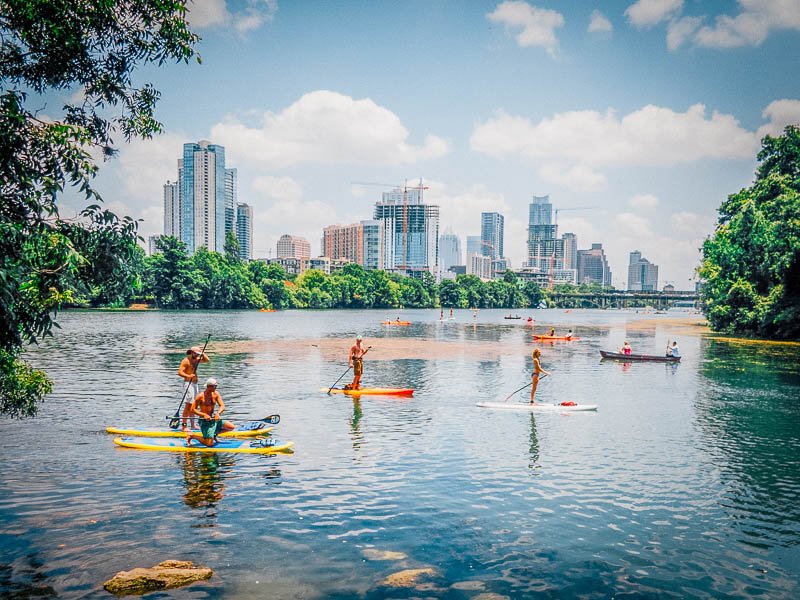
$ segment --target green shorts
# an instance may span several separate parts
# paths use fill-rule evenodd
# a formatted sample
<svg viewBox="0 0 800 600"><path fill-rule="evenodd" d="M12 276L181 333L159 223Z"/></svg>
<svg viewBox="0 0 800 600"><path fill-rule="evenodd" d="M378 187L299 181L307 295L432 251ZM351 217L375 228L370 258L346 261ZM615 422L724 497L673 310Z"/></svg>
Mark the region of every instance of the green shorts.
<svg viewBox="0 0 800 600"><path fill-rule="evenodd" d="M202 437L208 439L214 439L219 433L223 431L223 420L210 420L199 418L199 424Z"/></svg>
<svg viewBox="0 0 800 600"><path fill-rule="evenodd" d="M353 358L353 371L355 376L359 376L363 374L363 362L361 358Z"/></svg>

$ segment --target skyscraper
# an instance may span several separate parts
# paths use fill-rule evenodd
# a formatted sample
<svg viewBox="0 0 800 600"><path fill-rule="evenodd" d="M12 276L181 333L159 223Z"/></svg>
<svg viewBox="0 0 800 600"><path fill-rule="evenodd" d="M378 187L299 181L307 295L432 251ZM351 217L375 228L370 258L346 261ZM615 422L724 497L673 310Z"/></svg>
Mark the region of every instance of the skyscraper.
<svg viewBox="0 0 800 600"><path fill-rule="evenodd" d="M383 263L383 230L381 222L376 220L361 220L363 240L363 261L362 265L365 269L370 270L380 269Z"/></svg>
<svg viewBox="0 0 800 600"><path fill-rule="evenodd" d="M441 272L446 272L451 266L464 264L461 252L461 245L459 236L450 231L441 235L439 239L439 264Z"/></svg>
<svg viewBox="0 0 800 600"><path fill-rule="evenodd" d="M236 224L238 209L238 174L237 169L233 168L229 169L225 168L225 233L232 232L237 235L238 230Z"/></svg>
<svg viewBox="0 0 800 600"><path fill-rule="evenodd" d="M424 271L435 273L437 268L439 256L438 248L439 228L439 206L424 204L422 200L422 189L418 187L403 189L399 188L383 193L382 198L375 206L374 219L382 222L384 243L383 262L383 269L389 271L401 271L409 274Z"/></svg>
<svg viewBox="0 0 800 600"><path fill-rule="evenodd" d="M482 256L482 240L481 236L466 236L466 252L467 256L474 254Z"/></svg>
<svg viewBox="0 0 800 600"><path fill-rule="evenodd" d="M198 247L205 247L212 251L223 252L226 229L225 217L226 195L225 151L223 147L204 140L197 143L183 144L183 159L179 161L179 184L181 200L181 239L186 243L188 251L192 254Z"/></svg>
<svg viewBox="0 0 800 600"><path fill-rule="evenodd" d="M629 256L628 277L628 285L627 287L629 291L654 291L658 290L658 266L650 262L642 256L640 251L632 251Z"/></svg>
<svg viewBox="0 0 800 600"><path fill-rule="evenodd" d="M496 212L483 212L481 215L481 255L490 257L492 261L496 261L504 257L504 216Z"/></svg>
<svg viewBox="0 0 800 600"><path fill-rule="evenodd" d="M322 249L322 256L326 256L332 259L344 258L350 262L364 265L364 235L362 222L344 226L336 224L323 228Z"/></svg>
<svg viewBox="0 0 800 600"><path fill-rule="evenodd" d="M590 249L577 251L577 261L578 283L597 283L604 287L610 286L612 274L602 247L601 243L593 243Z"/></svg>
<svg viewBox="0 0 800 600"><path fill-rule="evenodd" d="M564 269L568 269L577 270L577 238L575 234L567 232L563 234L561 239L563 240L564 248L564 256L563 260L564 264Z"/></svg>
<svg viewBox="0 0 800 600"><path fill-rule="evenodd" d="M287 234L283 234L277 243L277 258L302 258L309 259L311 254L309 242L304 238Z"/></svg>
<svg viewBox="0 0 800 600"><path fill-rule="evenodd" d="M253 232L252 221L253 211L252 207L245 203L237 203L236 228L236 237L239 244L239 257L243 260L250 260L252 257Z"/></svg>
<svg viewBox="0 0 800 600"><path fill-rule="evenodd" d="M540 272L551 274L564 269L564 239L557 239L557 225L553 223L552 214L553 216L552 205L549 200L549 196L533 196L532 201L529 206L528 247L528 255L527 266L535 268Z"/></svg>
<svg viewBox="0 0 800 600"><path fill-rule="evenodd" d="M164 192L164 222L163 235L170 236L181 237L181 197L178 182L171 182L167 181L163 188Z"/></svg>

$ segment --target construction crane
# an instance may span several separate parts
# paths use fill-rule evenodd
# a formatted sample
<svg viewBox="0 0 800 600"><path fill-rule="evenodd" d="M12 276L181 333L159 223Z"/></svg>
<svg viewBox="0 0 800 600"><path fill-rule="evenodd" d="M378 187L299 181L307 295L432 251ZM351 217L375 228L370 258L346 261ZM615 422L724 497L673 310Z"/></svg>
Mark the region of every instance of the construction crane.
<svg viewBox="0 0 800 600"><path fill-rule="evenodd" d="M585 206L583 207L577 207L561 208L555 209L554 214L555 216L554 223L557 227L558 224L558 216L559 212L567 211L590 210L600 208L597 206Z"/></svg>
<svg viewBox="0 0 800 600"><path fill-rule="evenodd" d="M408 210L407 195L409 189L415 189L420 190L420 204L422 201L422 191L430 188L424 185L421 177L417 186L409 186L407 181L403 184L392 184L376 182L364 182L354 181L350 184L357 185L389 187L397 189L402 188L403 192L403 261L401 268L407 272L408 231Z"/></svg>
<svg viewBox="0 0 800 600"><path fill-rule="evenodd" d="M558 218L559 212L566 211L592 210L599 207L596 206L586 206L582 207L557 208L554 212L554 222L557 232ZM554 270L555 250L555 246L550 254L549 267L549 289L553 289L554 285Z"/></svg>

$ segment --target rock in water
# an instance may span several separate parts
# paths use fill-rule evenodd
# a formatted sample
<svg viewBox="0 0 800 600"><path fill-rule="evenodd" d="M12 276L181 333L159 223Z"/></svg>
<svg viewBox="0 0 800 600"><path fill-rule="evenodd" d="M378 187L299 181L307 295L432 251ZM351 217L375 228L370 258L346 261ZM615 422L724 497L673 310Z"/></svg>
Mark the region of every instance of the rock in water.
<svg viewBox="0 0 800 600"><path fill-rule="evenodd" d="M118 595L139 595L155 591L180 587L197 581L210 579L214 571L207 567L196 565L189 561L167 560L151 568L136 568L130 571L120 571L111 579L104 583L104 589L111 593Z"/></svg>

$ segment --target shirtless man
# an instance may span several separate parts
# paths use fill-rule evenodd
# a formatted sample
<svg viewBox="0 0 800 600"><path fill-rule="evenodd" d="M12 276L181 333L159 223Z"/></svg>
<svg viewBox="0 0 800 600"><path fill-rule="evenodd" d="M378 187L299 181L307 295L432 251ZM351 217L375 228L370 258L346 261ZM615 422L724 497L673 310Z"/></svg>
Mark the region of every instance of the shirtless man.
<svg viewBox="0 0 800 600"><path fill-rule="evenodd" d="M345 386L346 389L356 390L360 389L360 382L363 371L363 357L371 347L364 348L362 345L362 338L360 335L356 337L356 343L351 347L349 355L349 366L353 368L354 376L353 382L349 386Z"/></svg>
<svg viewBox="0 0 800 600"><path fill-rule="evenodd" d="M184 396L186 399L182 413L182 428L184 432L188 432L195 427L195 420L190 408L193 400L199 393L198 380L196 373L198 364L209 362L209 358L198 346L194 346L186 351L186 357L181 361L178 372L178 375L184 379ZM190 418L190 426L187 426L187 418Z"/></svg>
<svg viewBox="0 0 800 600"><path fill-rule="evenodd" d="M225 405L217 389L217 379L210 378L205 382L205 390L194 398L190 406L191 414L199 416L200 434L187 433L186 446L190 445L193 439L197 440L204 445L210 447L216 443L216 437L220 432L233 430L235 426L230 422L221 420L221 414L225 409ZM218 407L215 413L215 406Z"/></svg>

